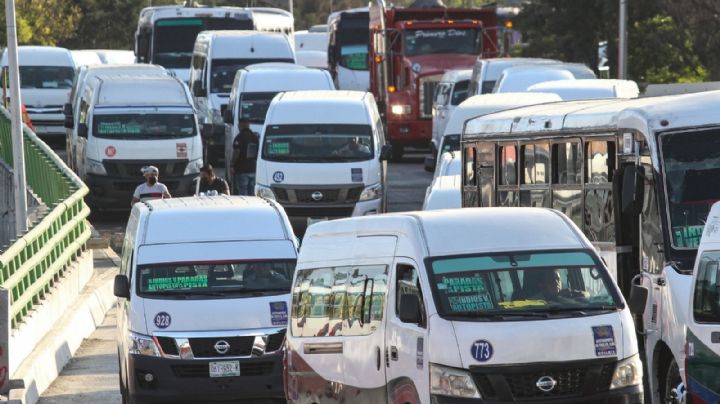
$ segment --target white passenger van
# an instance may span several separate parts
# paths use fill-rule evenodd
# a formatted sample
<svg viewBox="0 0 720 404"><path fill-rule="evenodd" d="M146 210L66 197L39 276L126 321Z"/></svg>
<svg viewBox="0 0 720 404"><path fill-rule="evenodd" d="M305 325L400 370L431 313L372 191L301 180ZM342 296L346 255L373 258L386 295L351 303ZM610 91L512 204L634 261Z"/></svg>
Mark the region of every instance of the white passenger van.
<svg viewBox="0 0 720 404"><path fill-rule="evenodd" d="M699 246L693 274L693 289L689 295L690 302L689 307L687 329L687 358L685 372L685 384L689 398L688 403L715 403L720 402L720 378L717 373L720 368L720 203L715 203L709 213Z"/></svg>
<svg viewBox="0 0 720 404"><path fill-rule="evenodd" d="M472 70L449 70L445 72L436 87L433 99L432 112L432 140L441 137L453 111L457 106L468 98L468 86ZM432 151L433 155L437 155L437 144L431 141Z"/></svg>
<svg viewBox="0 0 720 404"><path fill-rule="evenodd" d="M404 213L326 222L311 226L304 236L295 274L287 346L287 398L294 403L352 402L385 403L501 403L522 401L552 403L608 402L643 403L642 370L631 314L604 264L589 241L569 219L557 211L542 209L507 209L491 208Z"/></svg>
<svg viewBox="0 0 720 404"><path fill-rule="evenodd" d="M549 81L538 83L528 87L527 92L553 93L559 95L563 101L570 101L588 99L611 98L638 98L640 93L639 88L636 82L629 80L605 79L587 79L583 80L567 80Z"/></svg>
<svg viewBox="0 0 720 404"><path fill-rule="evenodd" d="M170 72L158 65L142 64L130 64L126 65L103 65L81 66L76 69L72 87L70 91L69 98L63 108L65 118L64 125L66 129L66 144L67 160L72 169L75 170L74 159L75 147L78 143L73 141L73 132L76 131L80 110L80 98L87 83L92 77L130 76L132 77L141 76L169 76Z"/></svg>
<svg viewBox="0 0 720 404"><path fill-rule="evenodd" d="M468 96L492 93L496 83L504 70L510 67L523 65L546 64L551 64L560 63L560 61L551 59L533 58L484 58L480 55L475 62L469 83L468 92Z"/></svg>
<svg viewBox="0 0 720 404"><path fill-rule="evenodd" d="M225 127L223 120L223 112L227 106L234 79L237 71L249 65L266 62L284 62L295 63L295 55L292 45L285 34L273 32L243 31L206 31L200 33L196 39L191 63L190 80L195 105L202 128L205 147L211 155L224 153Z"/></svg>
<svg viewBox="0 0 720 404"><path fill-rule="evenodd" d="M331 76L326 70L307 68L299 65L274 63L253 65L238 71L234 80L229 99L229 103L224 115L224 120L226 124L225 145L225 161L230 163L233 150L233 140L239 133L239 120L245 118L249 120L250 129L259 136L262 131L268 109L272 100L278 93L286 91L311 90L335 90L335 86ZM227 172L229 180L232 173Z"/></svg>
<svg viewBox="0 0 720 404"><path fill-rule="evenodd" d="M76 68L81 66L94 65L99 65L103 64L102 60L97 52L93 50L71 50L72 57Z"/></svg>
<svg viewBox="0 0 720 404"><path fill-rule="evenodd" d="M425 171L435 171L438 156L446 152L460 150L460 139L464 124L468 120L483 115L500 111L529 105L561 101L560 97L555 94L543 93L504 93L500 94L485 94L470 97L454 108L442 132L437 135L434 133L431 141L433 154L425 160Z"/></svg>
<svg viewBox="0 0 720 404"><path fill-rule="evenodd" d="M596 79L595 73L585 65L577 63L560 63L556 64L524 65L507 68L503 71L493 90L494 93L518 92L525 92L531 86L538 83L549 81L581 79Z"/></svg>
<svg viewBox="0 0 720 404"><path fill-rule="evenodd" d="M391 151L385 143L382 123L372 93L348 91L297 91L278 94L270 104L260 140L260 152L257 159L256 184L255 192L259 196L275 199L283 205L296 230L302 229L315 221L344 217L377 214L385 211L387 202L386 175L387 160Z"/></svg>
<svg viewBox="0 0 720 404"><path fill-rule="evenodd" d="M19 46L18 51L18 56L21 86L21 97L33 125L34 131L46 141L52 143L64 143L65 139L63 105L66 101L73 82L75 64L71 52L63 48L39 46ZM7 69L8 65L7 50L3 52L1 63L4 77L7 77Z"/></svg>
<svg viewBox="0 0 720 404"><path fill-rule="evenodd" d="M282 351L287 324L291 285L296 259L297 243L285 213L275 202L253 197L216 196L166 199L138 203L133 206L125 234L119 275L115 278L114 293L119 299L117 344L119 357L120 387L125 402L146 403L187 401L207 403L212 401L245 399L249 402L284 401Z"/></svg>
<svg viewBox="0 0 720 404"><path fill-rule="evenodd" d="M80 97L79 118L72 136L74 165L78 174L85 182L90 190L86 201L95 208L128 208L135 187L144 181L141 170L144 166L153 165L159 168L159 181L165 184L173 196L193 195L193 181L203 164L201 143L198 126L187 86L175 77L126 76L122 77L94 77L88 81Z"/></svg>
<svg viewBox="0 0 720 404"><path fill-rule="evenodd" d="M439 157L439 163L431 184L426 189L422 210L431 210L461 208L462 206L461 195L461 173L462 159L459 151L443 152Z"/></svg>

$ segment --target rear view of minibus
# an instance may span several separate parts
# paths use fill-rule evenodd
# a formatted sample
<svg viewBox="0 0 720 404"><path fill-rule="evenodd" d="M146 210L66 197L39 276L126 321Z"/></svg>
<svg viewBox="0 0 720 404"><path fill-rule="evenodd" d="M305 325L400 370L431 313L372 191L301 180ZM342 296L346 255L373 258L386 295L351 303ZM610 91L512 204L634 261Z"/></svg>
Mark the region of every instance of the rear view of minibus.
<svg viewBox="0 0 720 404"><path fill-rule="evenodd" d="M720 367L720 234L717 229L720 224L720 203L715 203L710 211L698 250L693 276L693 289L690 294L690 301L688 317L686 352L685 381L689 398L688 402L696 404L720 402L720 379L719 375ZM681 397L682 388L672 385Z"/></svg>
<svg viewBox="0 0 720 404"><path fill-rule="evenodd" d="M225 196L204 196L147 201L135 204L130 216L124 241L120 273L115 279L114 292L119 299L117 340L121 391L125 403L217 402L284 403L282 358L291 284L296 260L297 244L284 211L273 202L253 197Z"/></svg>
<svg viewBox="0 0 720 404"><path fill-rule="evenodd" d="M325 222L309 227L303 239L295 274L287 344L287 389L290 402L307 404L329 402L413 404L502 403L567 404L588 403L625 404L643 403L643 374L632 316L608 270L591 243L568 218L558 211L534 208L469 208L390 214Z"/></svg>

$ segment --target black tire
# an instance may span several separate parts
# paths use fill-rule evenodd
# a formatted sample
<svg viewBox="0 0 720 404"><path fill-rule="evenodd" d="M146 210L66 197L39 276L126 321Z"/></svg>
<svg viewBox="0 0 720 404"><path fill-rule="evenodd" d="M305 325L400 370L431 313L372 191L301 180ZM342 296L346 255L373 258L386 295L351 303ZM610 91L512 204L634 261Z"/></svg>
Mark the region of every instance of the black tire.
<svg viewBox="0 0 720 404"><path fill-rule="evenodd" d="M680 376L679 368L674 358L673 358L668 365L665 373L665 377L663 389L661 398L663 403L672 404L676 403L675 398L674 400L675 395L673 393L675 388L682 383L681 374Z"/></svg>
<svg viewBox="0 0 720 404"><path fill-rule="evenodd" d="M392 158L393 162L397 162L401 161L404 154L404 146L395 144L393 144L392 147Z"/></svg>

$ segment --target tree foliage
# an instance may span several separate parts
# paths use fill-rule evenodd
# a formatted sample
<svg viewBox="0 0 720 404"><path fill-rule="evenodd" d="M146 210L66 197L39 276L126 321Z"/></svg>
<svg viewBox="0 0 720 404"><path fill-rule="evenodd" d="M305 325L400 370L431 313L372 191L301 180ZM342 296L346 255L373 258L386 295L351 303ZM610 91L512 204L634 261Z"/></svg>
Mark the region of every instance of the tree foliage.
<svg viewBox="0 0 720 404"><path fill-rule="evenodd" d="M50 45L54 45L60 41L75 35L75 28L81 17L81 12L73 0L16 0L17 34L19 44ZM6 30L2 29L0 33L0 43L7 44ZM3 3L0 12L1 19L5 22L5 8Z"/></svg>

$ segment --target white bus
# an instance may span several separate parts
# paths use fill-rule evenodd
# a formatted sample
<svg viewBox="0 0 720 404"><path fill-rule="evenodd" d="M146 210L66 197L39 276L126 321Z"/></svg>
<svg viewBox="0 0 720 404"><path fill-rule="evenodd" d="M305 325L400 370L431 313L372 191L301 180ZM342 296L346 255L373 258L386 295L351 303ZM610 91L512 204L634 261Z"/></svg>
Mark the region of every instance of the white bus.
<svg viewBox="0 0 720 404"><path fill-rule="evenodd" d="M606 261L633 310L644 356L650 401L654 403L669 402L674 388L681 383L685 364L685 335L692 270L701 234L712 203L720 199L720 121L715 111L720 106L719 91L689 95L629 100L576 101L532 106L488 115L467 121L461 142L463 153L463 206L517 206L555 208L570 217L592 242Z"/></svg>
<svg viewBox="0 0 720 404"><path fill-rule="evenodd" d="M369 87L368 53L369 31L369 12L367 7L342 11L331 14L328 19L329 35L328 50L328 67L336 83L338 89L345 90L368 91Z"/></svg>
<svg viewBox="0 0 720 404"><path fill-rule="evenodd" d="M197 36L200 32L208 30L253 30L275 32L282 32L291 37L293 30L293 17L289 12L279 9L265 8L209 7L158 6L144 8L140 13L137 30L135 34L135 55L137 63L150 63L157 64L174 71L179 79L188 82L193 47Z"/></svg>

